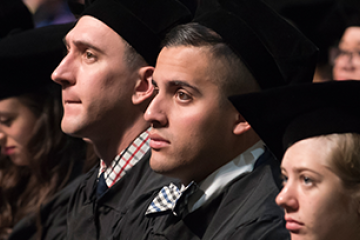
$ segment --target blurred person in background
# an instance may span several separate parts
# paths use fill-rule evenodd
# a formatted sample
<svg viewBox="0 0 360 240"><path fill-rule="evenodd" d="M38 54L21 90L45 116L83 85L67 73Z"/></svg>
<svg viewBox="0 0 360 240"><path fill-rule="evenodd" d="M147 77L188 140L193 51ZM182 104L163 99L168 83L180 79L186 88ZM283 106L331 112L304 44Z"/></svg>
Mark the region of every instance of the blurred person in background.
<svg viewBox="0 0 360 240"><path fill-rule="evenodd" d="M62 116L61 88L50 80L50 74L61 60L65 50L63 46L62 39L73 25L68 24L28 30L23 32L9 35L0 41L0 73L1 77L0 88L0 145L1 149L0 168L0 239L8 239L8 235L13 231L14 226L18 223L23 226L36 222L37 217L31 218L26 222L27 217L38 213L42 204L47 203L56 193L82 172L82 163L85 158L86 150L86 143L82 140L67 136L61 131L60 124ZM41 236L41 231L47 229L42 229L38 231Z"/></svg>
<svg viewBox="0 0 360 240"><path fill-rule="evenodd" d="M338 52L337 47L344 31L349 24L349 20L350 16L359 14L360 5L354 1L346 0L292 0L286 1L266 0L274 6L276 1L279 6L277 7L280 14L286 18L312 41L319 47L320 52L313 80L315 82L331 81L333 78L333 70L334 58Z"/></svg>
<svg viewBox="0 0 360 240"><path fill-rule="evenodd" d="M56 24L61 24L75 21L75 19L69 8L66 0L22 0L29 9L33 15L34 19L35 27L39 27Z"/></svg>
<svg viewBox="0 0 360 240"><path fill-rule="evenodd" d="M338 47L338 51L336 56L334 62L333 72L334 80L360 80L360 10L359 13L351 18L347 28L346 29L343 34Z"/></svg>

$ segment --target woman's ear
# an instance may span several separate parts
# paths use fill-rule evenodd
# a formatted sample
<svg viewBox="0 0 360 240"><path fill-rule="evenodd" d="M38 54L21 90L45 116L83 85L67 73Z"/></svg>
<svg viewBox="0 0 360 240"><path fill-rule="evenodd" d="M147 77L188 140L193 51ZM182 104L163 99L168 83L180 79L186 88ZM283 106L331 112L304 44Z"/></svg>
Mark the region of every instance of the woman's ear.
<svg viewBox="0 0 360 240"><path fill-rule="evenodd" d="M140 104L146 100L152 97L153 92L154 88L151 81L152 79L152 75L155 67L147 66L139 69L139 76L136 82L133 95L132 97L132 101L134 105Z"/></svg>
<svg viewBox="0 0 360 240"><path fill-rule="evenodd" d="M239 135L244 133L251 129L251 126L244 118L240 113L237 113L236 117L236 121L234 125L233 132L234 134Z"/></svg>

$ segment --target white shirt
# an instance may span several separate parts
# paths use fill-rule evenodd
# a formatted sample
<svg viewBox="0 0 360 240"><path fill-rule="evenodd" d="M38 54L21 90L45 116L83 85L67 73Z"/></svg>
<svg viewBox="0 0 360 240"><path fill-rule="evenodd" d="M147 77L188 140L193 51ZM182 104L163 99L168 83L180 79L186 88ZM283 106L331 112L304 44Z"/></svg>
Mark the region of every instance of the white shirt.
<svg viewBox="0 0 360 240"><path fill-rule="evenodd" d="M221 193L228 183L240 175L244 173L252 172L256 161L265 151L265 146L264 142L260 140L255 144L251 147L228 163L221 167L211 174L204 180L199 184L199 188L204 192L201 196L195 194L189 198L188 207L189 212L192 212L204 205L210 202ZM186 186L182 186L180 191L185 190Z"/></svg>

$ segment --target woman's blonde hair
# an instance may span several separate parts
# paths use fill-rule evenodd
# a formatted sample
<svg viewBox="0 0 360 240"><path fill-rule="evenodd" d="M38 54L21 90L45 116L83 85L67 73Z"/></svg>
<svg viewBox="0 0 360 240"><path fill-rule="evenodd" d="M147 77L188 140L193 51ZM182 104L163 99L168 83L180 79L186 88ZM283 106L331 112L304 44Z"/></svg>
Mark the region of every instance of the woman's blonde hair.
<svg viewBox="0 0 360 240"><path fill-rule="evenodd" d="M354 188L360 186L360 134L354 133L346 133L342 134L332 134L320 136L317 138L327 140L327 144L329 148L330 159L330 163L333 168L338 175L342 180L345 187L348 188Z"/></svg>

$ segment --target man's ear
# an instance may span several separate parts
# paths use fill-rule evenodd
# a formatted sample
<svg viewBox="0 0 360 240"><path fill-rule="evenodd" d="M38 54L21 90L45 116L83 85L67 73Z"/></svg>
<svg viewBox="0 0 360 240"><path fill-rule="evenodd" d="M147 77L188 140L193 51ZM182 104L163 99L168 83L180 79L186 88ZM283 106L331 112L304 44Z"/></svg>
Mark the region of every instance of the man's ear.
<svg viewBox="0 0 360 240"><path fill-rule="evenodd" d="M139 76L136 82L132 99L133 104L137 105L152 97L153 92L154 88L151 82L154 69L154 67L148 66L139 69Z"/></svg>
<svg viewBox="0 0 360 240"><path fill-rule="evenodd" d="M239 135L244 133L251 129L251 126L244 118L240 113L237 113L236 117L236 121L234 125L233 132L234 134Z"/></svg>

